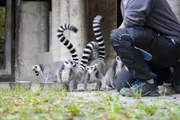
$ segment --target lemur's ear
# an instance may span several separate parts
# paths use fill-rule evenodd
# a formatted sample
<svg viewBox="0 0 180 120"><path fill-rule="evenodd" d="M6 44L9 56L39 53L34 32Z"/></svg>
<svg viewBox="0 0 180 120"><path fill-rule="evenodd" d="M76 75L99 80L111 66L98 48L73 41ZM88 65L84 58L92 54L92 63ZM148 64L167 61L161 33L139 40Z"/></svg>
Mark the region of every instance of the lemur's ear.
<svg viewBox="0 0 180 120"><path fill-rule="evenodd" d="M65 57L65 61L69 62L68 61L70 60L66 58Z"/></svg>
<svg viewBox="0 0 180 120"><path fill-rule="evenodd" d="M68 61L66 60L65 59L64 64L68 64Z"/></svg>
<svg viewBox="0 0 180 120"><path fill-rule="evenodd" d="M119 56L118 57L117 55L116 60L121 60Z"/></svg>
<svg viewBox="0 0 180 120"><path fill-rule="evenodd" d="M76 64L73 60L73 67L76 67L77 63Z"/></svg>
<svg viewBox="0 0 180 120"><path fill-rule="evenodd" d="M89 70L89 66L86 66L85 69L88 70Z"/></svg>
<svg viewBox="0 0 180 120"><path fill-rule="evenodd" d="M31 70L32 68L32 71L34 71L36 66L34 66L36 65L32 66Z"/></svg>
<svg viewBox="0 0 180 120"><path fill-rule="evenodd" d="M93 65L96 67L99 65L97 64Z"/></svg>
<svg viewBox="0 0 180 120"><path fill-rule="evenodd" d="M39 63L39 67L42 72L44 71L44 66L40 64Z"/></svg>

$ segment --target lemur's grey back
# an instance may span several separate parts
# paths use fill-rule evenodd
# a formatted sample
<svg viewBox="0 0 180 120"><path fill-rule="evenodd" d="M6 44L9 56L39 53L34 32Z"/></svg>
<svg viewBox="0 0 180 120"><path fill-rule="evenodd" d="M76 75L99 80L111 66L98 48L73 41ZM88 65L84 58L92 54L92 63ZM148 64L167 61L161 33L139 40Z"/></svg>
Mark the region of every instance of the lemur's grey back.
<svg viewBox="0 0 180 120"><path fill-rule="evenodd" d="M114 89L115 87L115 83L117 75L121 70L122 66L122 62L119 56L117 56L113 61L111 66L106 73L104 79L103 80L103 84L102 89Z"/></svg>
<svg viewBox="0 0 180 120"><path fill-rule="evenodd" d="M104 61L97 59L95 60L93 60L90 65L91 66L92 66L96 64L97 64L97 68L99 72L101 72L104 76L106 72L106 65Z"/></svg>
<svg viewBox="0 0 180 120"><path fill-rule="evenodd" d="M97 43L93 45L95 46L92 48L92 52L89 59L88 64L88 65L94 60L98 59L99 55L99 46L96 41L93 42Z"/></svg>
<svg viewBox="0 0 180 120"><path fill-rule="evenodd" d="M39 64L42 70L42 73L45 78L49 78L54 79L56 78L57 80L56 76L57 78L57 73L61 71L60 70L62 67L64 63L63 61L56 61L58 62L54 62L47 64Z"/></svg>

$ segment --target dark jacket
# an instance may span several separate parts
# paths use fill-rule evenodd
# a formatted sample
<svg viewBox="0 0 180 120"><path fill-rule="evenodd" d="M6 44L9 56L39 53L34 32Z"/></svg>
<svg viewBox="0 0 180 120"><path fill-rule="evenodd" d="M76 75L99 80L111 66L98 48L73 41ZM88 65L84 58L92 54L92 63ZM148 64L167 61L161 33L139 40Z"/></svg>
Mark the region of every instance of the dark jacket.
<svg viewBox="0 0 180 120"><path fill-rule="evenodd" d="M145 26L150 28L164 36L168 38L169 38L173 39L179 43L180 43L180 23L177 19L170 6L166 0L126 0L126 4L121 3L121 10L123 17L125 26L128 28L133 27L145 27Z"/></svg>

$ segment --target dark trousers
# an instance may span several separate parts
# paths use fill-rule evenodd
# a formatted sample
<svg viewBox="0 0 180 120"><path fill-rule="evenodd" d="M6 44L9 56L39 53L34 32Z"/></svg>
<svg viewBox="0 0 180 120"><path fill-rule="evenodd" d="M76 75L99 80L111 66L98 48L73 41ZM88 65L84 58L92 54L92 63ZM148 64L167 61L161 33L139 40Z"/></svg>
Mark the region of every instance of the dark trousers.
<svg viewBox="0 0 180 120"><path fill-rule="evenodd" d="M166 83L173 83L177 82L175 83L179 82L178 79L174 79L169 67L164 68L164 67L156 65L153 65L149 64L149 65L153 72L157 74L156 80L157 84L157 85L161 85L165 82ZM125 70L125 67L123 67L121 71L121 72L118 73L117 78L115 85L115 86L117 90L118 91L119 91L124 87L129 87L131 86L131 82L132 83L136 80L133 77L132 73L128 71Z"/></svg>
<svg viewBox="0 0 180 120"><path fill-rule="evenodd" d="M116 29L112 31L110 36L112 45L118 56L120 56L122 61L128 68L133 78L134 79L142 81L146 81L152 78L157 78L161 72L159 71L170 71L169 69L172 65L174 68L173 77L177 83L180 79L180 75L178 75L178 72L180 72L180 64L177 62L179 57L178 54L178 49L180 45L173 40L166 38L162 36L158 36L158 34L150 29L146 29L142 28L141 29L137 28L127 28L123 29ZM142 54L137 48L139 48L151 54L152 58L147 61L148 60L145 60Z"/></svg>

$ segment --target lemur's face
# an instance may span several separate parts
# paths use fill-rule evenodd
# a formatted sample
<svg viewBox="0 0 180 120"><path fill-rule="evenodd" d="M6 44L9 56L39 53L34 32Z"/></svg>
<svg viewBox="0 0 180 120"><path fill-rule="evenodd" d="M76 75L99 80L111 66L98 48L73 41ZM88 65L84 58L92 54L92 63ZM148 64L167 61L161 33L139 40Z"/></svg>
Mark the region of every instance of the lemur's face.
<svg viewBox="0 0 180 120"><path fill-rule="evenodd" d="M116 66L120 67L121 69L123 65L123 64L119 56L117 56L116 59Z"/></svg>
<svg viewBox="0 0 180 120"><path fill-rule="evenodd" d="M65 60L64 62L64 66L67 68L71 68L76 66L76 63L72 60Z"/></svg>
<svg viewBox="0 0 180 120"><path fill-rule="evenodd" d="M117 56L116 59L117 63L121 63L122 62L119 56Z"/></svg>
<svg viewBox="0 0 180 120"><path fill-rule="evenodd" d="M32 67L32 71L34 71L36 75L37 77L41 71L41 69L39 65L35 65Z"/></svg>
<svg viewBox="0 0 180 120"><path fill-rule="evenodd" d="M94 65L90 66L87 66L86 68L87 72L91 74L92 73L98 72L97 71L97 64Z"/></svg>

